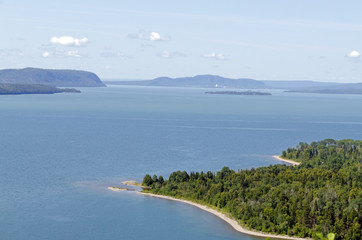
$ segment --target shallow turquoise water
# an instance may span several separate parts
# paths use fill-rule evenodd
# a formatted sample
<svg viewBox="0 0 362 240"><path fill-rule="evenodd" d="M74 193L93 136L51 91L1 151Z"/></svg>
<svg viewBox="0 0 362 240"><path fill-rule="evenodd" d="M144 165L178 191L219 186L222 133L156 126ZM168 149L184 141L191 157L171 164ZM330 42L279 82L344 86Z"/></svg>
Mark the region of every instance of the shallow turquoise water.
<svg viewBox="0 0 362 240"><path fill-rule="evenodd" d="M147 197L128 192L117 193L106 190L108 185L120 185L121 181L130 179L141 180L146 173L166 176L174 170L218 171L224 166L240 169L279 164L271 156L302 141L308 142L329 138L341 139L345 138L362 139L362 95L328 95L296 94L274 91L272 96L240 96L206 95L204 89L124 87L115 87L82 89L83 93L77 94L0 96L0 163L0 239L148 239L257 239L234 231L231 227L212 215L185 204Z"/></svg>

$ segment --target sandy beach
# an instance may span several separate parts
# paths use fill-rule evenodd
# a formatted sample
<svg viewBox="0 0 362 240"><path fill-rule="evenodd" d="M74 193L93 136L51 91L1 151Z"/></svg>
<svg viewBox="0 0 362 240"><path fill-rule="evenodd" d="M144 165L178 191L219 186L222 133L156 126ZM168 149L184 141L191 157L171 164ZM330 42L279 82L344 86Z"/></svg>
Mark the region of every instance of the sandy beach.
<svg viewBox="0 0 362 240"><path fill-rule="evenodd" d="M301 240L305 240L307 238L300 238L287 236L270 234L251 230L244 228L235 220L231 218L225 214L209 207L201 204L196 203L191 201L175 198L168 196L154 194L137 191L137 193L147 196L165 199L180 202L194 206L203 210L211 213L220 218L232 226L238 232L250 235L264 238L279 239ZM279 156L273 156L275 159L295 165L299 165L301 163L290 160L283 159ZM122 183L126 185L131 185L140 187L141 184L134 181L126 181ZM108 188L109 189L114 191L114 189Z"/></svg>
<svg viewBox="0 0 362 240"><path fill-rule="evenodd" d="M287 160L280 157L281 156L274 155L273 157L278 160L281 161L289 163L293 165L300 165L300 162L293 161L291 160Z"/></svg>
<svg viewBox="0 0 362 240"><path fill-rule="evenodd" d="M186 200L179 199L167 196L161 195L151 194L153 193L136 192L138 193L147 196L155 197L169 200L176 201L191 205L199 208L203 210L211 213L215 215L223 220L229 224L237 231L246 234L259 237L265 238L269 237L272 239L282 239L301 240L305 240L305 238L299 238L286 236L269 234L267 233L259 232L246 229L239 225L237 221L218 211L206 206Z"/></svg>

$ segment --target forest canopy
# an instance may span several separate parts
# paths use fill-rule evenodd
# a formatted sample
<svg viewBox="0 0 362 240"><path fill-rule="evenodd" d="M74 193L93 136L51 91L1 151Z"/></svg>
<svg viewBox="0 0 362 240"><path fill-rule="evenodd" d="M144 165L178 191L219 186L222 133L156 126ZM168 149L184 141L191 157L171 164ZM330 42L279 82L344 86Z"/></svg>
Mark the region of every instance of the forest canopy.
<svg viewBox="0 0 362 240"><path fill-rule="evenodd" d="M361 171L362 155L362 141L328 139L318 142L300 143L294 148L289 148L281 153L283 158L301 162L299 166L274 165L247 170L234 171L225 166L218 172L194 172L178 171L171 173L167 181L162 177L146 175L142 184L151 188L147 191L157 194L166 195L189 200L216 208L227 213L242 225L249 228L264 232L301 237L308 237L318 239L322 234L335 233L335 239L349 239L358 240L362 238L362 175Z"/></svg>

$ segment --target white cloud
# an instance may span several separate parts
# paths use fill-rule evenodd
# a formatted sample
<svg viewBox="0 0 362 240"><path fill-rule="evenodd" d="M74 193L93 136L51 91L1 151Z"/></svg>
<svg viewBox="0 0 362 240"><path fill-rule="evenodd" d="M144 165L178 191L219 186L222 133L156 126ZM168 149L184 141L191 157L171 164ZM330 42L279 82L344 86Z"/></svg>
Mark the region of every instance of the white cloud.
<svg viewBox="0 0 362 240"><path fill-rule="evenodd" d="M218 53L212 52L211 53L207 53L203 54L203 57L206 58L212 58L218 60L226 60L226 58L222 53Z"/></svg>
<svg viewBox="0 0 362 240"><path fill-rule="evenodd" d="M152 41L165 41L170 40L170 37L167 37L161 36L161 34L157 32L146 32L142 31L137 34L128 34L127 37L133 39L138 39Z"/></svg>
<svg viewBox="0 0 362 240"><path fill-rule="evenodd" d="M60 37L52 37L50 40L51 43L53 44L57 44L65 46L82 46L86 45L89 41L88 38L84 37L85 38L74 38L70 36L62 36Z"/></svg>
<svg viewBox="0 0 362 240"><path fill-rule="evenodd" d="M158 41L162 40L161 35L159 33L155 32L151 32L149 36L149 40L152 41Z"/></svg>
<svg viewBox="0 0 362 240"><path fill-rule="evenodd" d="M348 57L353 58L359 58L361 54L357 51L352 51L348 54L347 55Z"/></svg>

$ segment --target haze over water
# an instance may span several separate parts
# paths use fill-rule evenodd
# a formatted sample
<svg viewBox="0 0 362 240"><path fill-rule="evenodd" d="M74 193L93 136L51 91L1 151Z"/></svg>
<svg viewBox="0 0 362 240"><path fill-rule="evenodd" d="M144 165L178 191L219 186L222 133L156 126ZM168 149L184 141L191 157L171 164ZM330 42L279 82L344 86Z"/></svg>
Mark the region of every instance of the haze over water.
<svg viewBox="0 0 362 240"><path fill-rule="evenodd" d="M326 138L343 139L362 139L362 95L330 95L286 93L274 90L272 96L244 96L204 95L205 89L126 87L114 87L83 89L81 94L0 96L1 165L0 170L0 239L18 240L61 239L252 239L256 238L238 233L217 217L196 208L181 203L141 196L133 192L114 193L107 190L107 186L121 186L121 181L133 179L140 181L146 173L167 176L174 170L199 171L219 171L224 165L236 170L281 163L270 157L301 142L319 141Z"/></svg>

